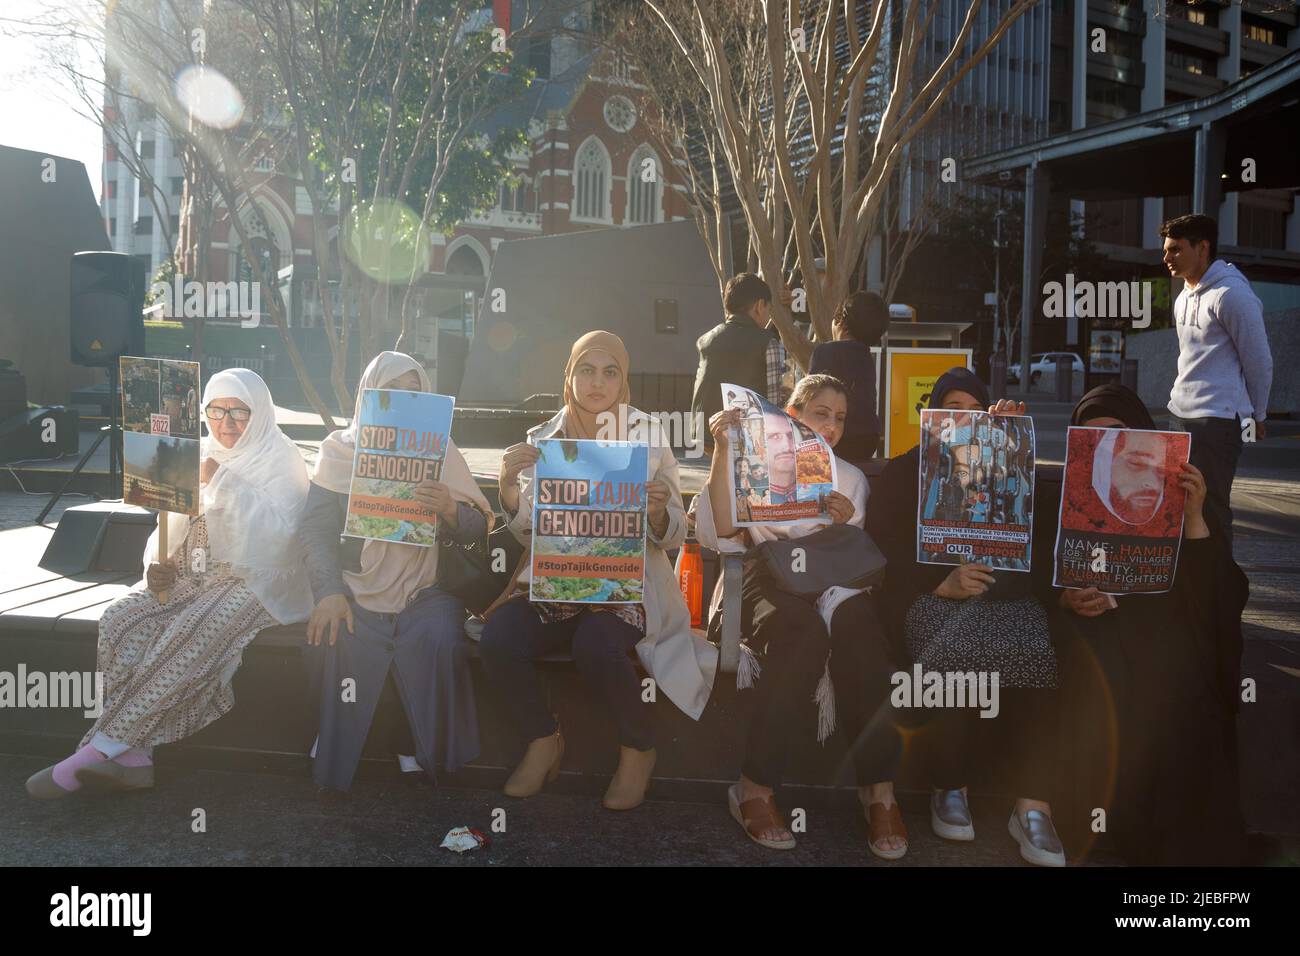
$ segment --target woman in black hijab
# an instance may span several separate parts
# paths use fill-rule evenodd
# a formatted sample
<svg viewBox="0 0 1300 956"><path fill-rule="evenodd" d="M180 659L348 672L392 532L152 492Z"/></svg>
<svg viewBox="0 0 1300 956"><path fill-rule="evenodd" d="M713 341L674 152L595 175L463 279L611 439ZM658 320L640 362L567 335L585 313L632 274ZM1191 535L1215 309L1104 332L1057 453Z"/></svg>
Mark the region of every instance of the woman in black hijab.
<svg viewBox="0 0 1300 956"><path fill-rule="evenodd" d="M1235 865L1243 861L1244 823L1240 807L1236 746L1236 714L1240 693L1241 613L1248 596L1248 580L1232 559L1229 543L1205 503L1205 482L1198 469L1185 464L1180 482L1186 492L1183 538L1170 592L1119 596L1112 603L1095 589L1059 589L1043 598L1053 609L1053 629L1062 657L1065 773L1061 832L1072 852L1086 852L1097 837L1098 810L1104 811L1105 828L1128 863L1144 865ZM1121 385L1106 385L1088 392L1075 408L1070 424L1089 427L1155 429L1155 424L1137 394ZM1059 490L1043 484L1038 504L1043 523L1057 524Z"/></svg>
<svg viewBox="0 0 1300 956"><path fill-rule="evenodd" d="M920 446L892 460L872 487L865 527L889 561L881 594L894 652L921 665L922 672L998 674L997 716L983 717L977 707L910 710L898 716L916 728L914 739L934 782L930 803L932 831L942 838L964 842L975 839L966 785L977 770L998 778L998 788L1032 796L1019 798L1007 826L1027 862L1063 867L1066 857L1053 825L1048 797L1057 778L1056 743L1058 735L1057 670L1046 611L1036 599L1029 573L992 570L977 561L956 566L918 563L916 559ZM968 369L953 368L939 378L930 396L929 408L1025 415L1024 404L1003 400L992 406L986 386Z"/></svg>

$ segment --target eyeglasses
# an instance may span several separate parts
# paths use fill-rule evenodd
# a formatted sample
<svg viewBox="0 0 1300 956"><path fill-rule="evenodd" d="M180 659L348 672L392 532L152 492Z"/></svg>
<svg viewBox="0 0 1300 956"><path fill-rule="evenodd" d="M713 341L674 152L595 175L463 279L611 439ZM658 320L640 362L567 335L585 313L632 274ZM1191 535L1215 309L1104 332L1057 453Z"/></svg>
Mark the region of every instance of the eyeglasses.
<svg viewBox="0 0 1300 956"><path fill-rule="evenodd" d="M219 421L228 415L234 422L247 422L251 416L251 410L240 408L232 408L228 409L220 406L209 405L204 409L205 416L210 420L215 421Z"/></svg>

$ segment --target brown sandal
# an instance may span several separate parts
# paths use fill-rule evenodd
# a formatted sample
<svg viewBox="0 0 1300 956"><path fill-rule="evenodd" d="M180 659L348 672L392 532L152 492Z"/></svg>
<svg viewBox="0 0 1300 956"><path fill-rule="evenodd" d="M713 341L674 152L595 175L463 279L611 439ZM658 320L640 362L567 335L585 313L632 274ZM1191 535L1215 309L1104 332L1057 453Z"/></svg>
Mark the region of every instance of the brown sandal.
<svg viewBox="0 0 1300 956"><path fill-rule="evenodd" d="M763 838L760 834L772 829L786 829L785 823L772 796L755 798L741 802L739 798L740 784L733 784L728 791L728 800L731 816L740 823L751 840L765 848L779 850L789 850L795 847L795 840L791 837L786 840L772 840Z"/></svg>
<svg viewBox="0 0 1300 956"><path fill-rule="evenodd" d="M907 853L907 831L897 801L886 808L884 804L877 802L869 805L866 810L869 833L869 848L874 855L884 860L898 860ZM886 849L877 846L877 842L889 836L901 836L905 845L897 849Z"/></svg>

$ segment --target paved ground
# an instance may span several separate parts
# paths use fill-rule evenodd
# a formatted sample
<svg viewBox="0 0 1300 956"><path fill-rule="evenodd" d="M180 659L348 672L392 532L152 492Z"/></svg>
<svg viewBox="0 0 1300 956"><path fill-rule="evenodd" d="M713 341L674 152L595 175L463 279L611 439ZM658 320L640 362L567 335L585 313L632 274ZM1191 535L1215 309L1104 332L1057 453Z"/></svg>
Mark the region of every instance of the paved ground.
<svg viewBox="0 0 1300 956"><path fill-rule="evenodd" d="M21 781L47 763L41 758L0 756L0 865L445 865L462 866L629 865L792 866L930 865L1025 866L1005 828L1010 807L975 805L976 843L950 844L931 835L923 805L902 804L910 829L910 853L896 865L878 860L867 851L865 825L848 810L811 810L795 851L770 852L749 842L721 804L650 801L630 813L613 813L600 808L597 796L543 795L519 802L488 791L439 788L401 778L358 781L350 795L320 795L309 778L200 770L172 771L152 791L39 804L27 799ZM461 855L438 848L448 829L469 825L492 835L491 847ZM505 833L490 833L496 808L504 809ZM205 810L207 832L193 833L194 810Z"/></svg>

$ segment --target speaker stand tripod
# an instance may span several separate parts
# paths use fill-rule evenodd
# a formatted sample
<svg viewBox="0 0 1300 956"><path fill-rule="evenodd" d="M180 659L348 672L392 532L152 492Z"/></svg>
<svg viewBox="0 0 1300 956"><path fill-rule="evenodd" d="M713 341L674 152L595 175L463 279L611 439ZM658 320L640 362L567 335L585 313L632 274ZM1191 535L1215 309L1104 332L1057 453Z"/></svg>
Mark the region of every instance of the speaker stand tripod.
<svg viewBox="0 0 1300 956"><path fill-rule="evenodd" d="M109 439L108 495L94 495L98 499L113 497L122 487L119 463L122 440L122 430L118 419L119 393L118 385L119 367L116 361L108 366L110 424L101 428L99 434L89 448L81 457L61 487L55 492L35 519L36 524L43 524L50 511L83 469L105 439Z"/></svg>

